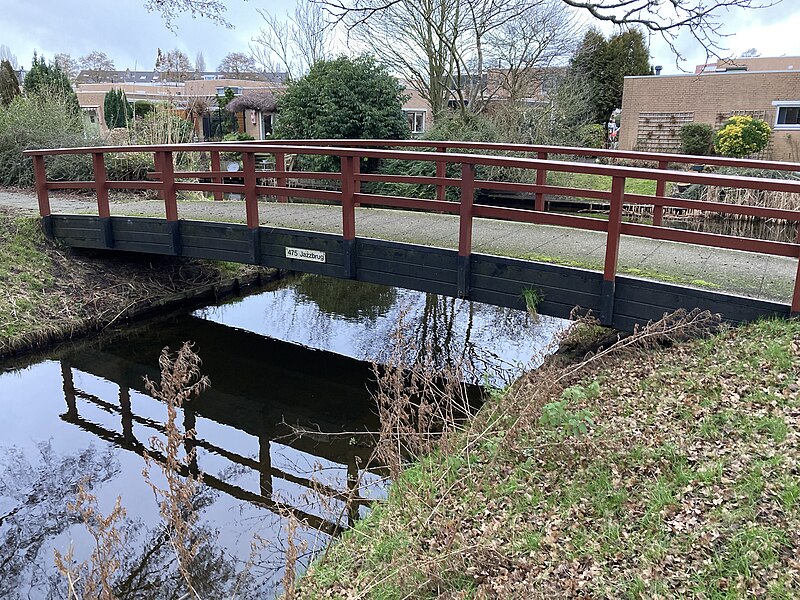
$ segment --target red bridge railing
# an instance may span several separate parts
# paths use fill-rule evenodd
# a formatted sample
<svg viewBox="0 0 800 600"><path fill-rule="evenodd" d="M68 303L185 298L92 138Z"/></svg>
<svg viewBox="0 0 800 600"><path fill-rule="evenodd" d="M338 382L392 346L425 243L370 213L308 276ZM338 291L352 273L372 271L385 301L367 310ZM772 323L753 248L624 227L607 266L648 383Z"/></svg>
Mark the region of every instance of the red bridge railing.
<svg viewBox="0 0 800 600"><path fill-rule="evenodd" d="M167 221L179 220L178 191L210 192L219 200L224 193L243 194L247 227L256 230L259 225L258 197L271 196L284 203L289 197L325 201L342 205L342 234L345 241L353 244L356 235L355 206L361 204L455 214L460 217L458 253L460 262L468 263L472 248L473 219L479 217L607 232L603 279L613 292L621 235L626 235L796 258L800 258L800 211L675 198L664 195L667 183L682 183L800 194L800 181L732 176L669 169L671 165L701 162L709 165L793 171L800 171L800 164L591 149L499 144L405 140L307 140L287 141L48 149L26 151L33 160L40 214L45 219L50 216L49 190L58 189L89 189L95 191L99 217L110 218L109 189L158 190L164 201ZM724 215L738 215L793 222L799 227L796 241L792 243L673 229L662 225L663 208L689 209ZM116 181L108 180L105 157L117 153L152 153L154 169L148 181ZM608 220L544 212L544 194L600 199L610 204ZM65 154L92 155L93 181L47 181L45 157ZM436 170L435 177L360 173L361 159L433 162ZM612 180L610 192L546 185L546 175L549 171L607 176ZM475 191L479 189L521 192L534 194L533 209L505 208L475 203ZM422 184L436 187L435 199L362 193L361 184L367 182ZM340 172L298 171L286 170L286 158L290 155L331 156L339 160ZM477 180L477 166L499 167L535 172L535 183ZM657 162L658 169L551 160L551 155L634 159ZM175 171L175 153L210 153L210 171ZM653 207L653 225L622 222L625 203ZM654 196L624 192L628 178L652 180L657 185ZM240 153L243 170L232 173L221 169L220 153ZM338 183L338 189L290 186L289 181L330 180ZM800 313L800 260L791 303L791 313ZM467 295L468 269L459 269L459 294ZM257 168L256 155L272 155L274 168ZM459 202L445 201L446 188L459 190ZM446 177L447 164L461 166L460 177ZM374 148L377 146L430 148L434 151ZM509 152L516 156L489 155L485 152ZM449 152L455 149L482 153Z"/></svg>

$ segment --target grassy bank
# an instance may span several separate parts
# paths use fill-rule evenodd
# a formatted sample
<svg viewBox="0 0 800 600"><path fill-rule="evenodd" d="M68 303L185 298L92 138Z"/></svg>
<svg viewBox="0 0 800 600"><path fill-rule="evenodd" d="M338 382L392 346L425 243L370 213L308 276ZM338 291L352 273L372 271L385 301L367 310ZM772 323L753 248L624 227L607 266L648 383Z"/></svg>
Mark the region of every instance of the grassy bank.
<svg viewBox="0 0 800 600"><path fill-rule="evenodd" d="M73 254L46 239L40 229L37 218L0 211L0 357L68 338L74 335L103 328L155 304L164 303L166 299L227 280L245 277L256 273L255 267L186 259L177 259L158 257L93 255Z"/></svg>
<svg viewBox="0 0 800 600"><path fill-rule="evenodd" d="M556 366L525 376L511 389L486 404L466 430L446 441L444 449L415 464L393 485L389 497L310 569L297 595L303 598L680 598L800 597L800 322L774 320L720 332L710 337L665 348L631 349L588 365L572 378Z"/></svg>

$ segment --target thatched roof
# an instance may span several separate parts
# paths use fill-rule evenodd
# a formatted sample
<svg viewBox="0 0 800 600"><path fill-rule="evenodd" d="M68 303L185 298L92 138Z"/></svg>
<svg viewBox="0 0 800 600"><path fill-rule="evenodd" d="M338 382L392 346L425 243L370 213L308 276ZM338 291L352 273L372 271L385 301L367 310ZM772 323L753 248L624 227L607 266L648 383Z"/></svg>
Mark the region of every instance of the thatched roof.
<svg viewBox="0 0 800 600"><path fill-rule="evenodd" d="M256 91L249 91L235 98L228 103L226 107L228 111L235 113L241 112L247 109L255 110L263 112L272 112L276 110L277 106L277 102L275 96L270 92L266 90L260 90Z"/></svg>

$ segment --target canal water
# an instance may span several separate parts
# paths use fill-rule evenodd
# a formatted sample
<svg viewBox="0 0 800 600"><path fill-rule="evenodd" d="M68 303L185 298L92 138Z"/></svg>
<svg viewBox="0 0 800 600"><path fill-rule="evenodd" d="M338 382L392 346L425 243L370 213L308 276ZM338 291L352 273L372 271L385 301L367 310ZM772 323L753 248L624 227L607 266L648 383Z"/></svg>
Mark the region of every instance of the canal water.
<svg viewBox="0 0 800 600"><path fill-rule="evenodd" d="M179 597L176 557L167 540L154 495L143 475L145 453L155 456L148 475L157 486L165 483L152 440L164 438L166 406L148 395L143 377L158 381L158 356L165 346L177 350L184 341L192 341L212 385L178 414L179 423L197 429L195 473L202 474L203 484L195 502L202 548L192 569L200 597L260 598L273 596L282 575L290 515L309 525L296 533L303 564L339 530L366 514L369 499L381 497L387 484L381 468L367 464L378 425L370 394L374 387L371 361L385 361L399 338L411 349L410 360L460 364L466 382L499 385L540 361L565 322L512 310L403 290L305 275L284 280L257 294L60 347L48 354L0 366L0 598L64 598L66 587L54 564L54 553L74 548L74 561L86 560L95 542L67 504L75 501L79 484L97 497L101 512L110 513L118 496L127 513L119 526L127 536L117 581L123 598ZM342 499L357 485L357 504L346 507Z"/></svg>

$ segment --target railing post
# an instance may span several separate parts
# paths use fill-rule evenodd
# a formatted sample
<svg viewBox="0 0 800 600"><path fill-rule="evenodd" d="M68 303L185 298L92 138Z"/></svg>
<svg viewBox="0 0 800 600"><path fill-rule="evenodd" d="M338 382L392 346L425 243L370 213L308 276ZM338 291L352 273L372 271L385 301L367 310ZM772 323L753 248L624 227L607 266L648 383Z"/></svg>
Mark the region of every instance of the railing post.
<svg viewBox="0 0 800 600"><path fill-rule="evenodd" d="M60 362L60 368L62 376L62 386L67 406L67 412L60 417L68 422L74 422L79 415L77 410L76 395L73 376L71 367L63 358Z"/></svg>
<svg viewBox="0 0 800 600"><path fill-rule="evenodd" d="M457 269L457 294L459 298L468 298L470 290L472 230L473 220L473 206L475 187L475 165L470 163L462 163L462 172L460 193L458 258Z"/></svg>
<svg viewBox="0 0 800 600"><path fill-rule="evenodd" d="M181 247L180 226L178 221L177 198L175 183L173 159L173 155L171 151L158 151L156 157L156 162L160 169L162 176L162 194L164 201L166 218L168 225L168 230L171 236L174 255L181 255Z"/></svg>
<svg viewBox="0 0 800 600"><path fill-rule="evenodd" d="M113 234L110 216L109 197L107 183L107 177L103 152L92 152L93 172L98 210L103 236L103 241L106 248L111 249L114 245Z"/></svg>
<svg viewBox="0 0 800 600"><path fill-rule="evenodd" d="M275 171L285 172L286 168L285 153L275 153ZM285 187L287 183L287 178L280 176L276 176L276 187ZM284 203L288 202L288 196L279 194L277 197L277 202Z"/></svg>
<svg viewBox="0 0 800 600"><path fill-rule="evenodd" d="M446 178L447 161L436 160L436 178ZM443 202L446 198L446 189L444 184L436 184L436 199ZM441 153L447 153L447 146L436 146L436 152Z"/></svg>
<svg viewBox="0 0 800 600"><path fill-rule="evenodd" d="M544 211L545 207L544 192L535 192L535 201L534 208L538 211ZM536 175L536 186L542 186L546 184L547 172L543 167L538 167ZM537 152L537 158L541 160L547 160L548 156L548 152Z"/></svg>
<svg viewBox="0 0 800 600"><path fill-rule="evenodd" d="M271 447L271 436L266 433L262 433L259 437L259 465L260 487L260 495L267 499L271 499L273 492L272 478Z"/></svg>
<svg viewBox="0 0 800 600"><path fill-rule="evenodd" d="M164 196L163 181L163 174L162 157L162 152L156 151L153 155L153 160L154 168L155 172L159 174L160 179L162 183L162 187L158 192L159 196L162 200L166 197Z"/></svg>
<svg viewBox="0 0 800 600"><path fill-rule="evenodd" d="M43 155L33 155L33 163L39 211L41 217L42 229L47 237L52 238L53 232L51 210L47 185L45 160Z"/></svg>
<svg viewBox="0 0 800 600"><path fill-rule="evenodd" d="M790 311L790 315L794 317L800 317L800 254L799 252L798 260L798 264L793 295L791 307Z"/></svg>
<svg viewBox="0 0 800 600"><path fill-rule="evenodd" d="M120 386L119 391L120 413L123 438L128 442L134 441L135 438L133 432L133 417L130 393L130 389L124 386Z"/></svg>
<svg viewBox="0 0 800 600"><path fill-rule="evenodd" d="M652 222L653 226L662 226L663 220L664 206L654 206L653 211L653 217ZM656 187L655 196L662 197L665 195L666 187L666 182L662 180L656 181ZM669 168L669 161L658 161L658 169L665 170Z"/></svg>
<svg viewBox="0 0 800 600"><path fill-rule="evenodd" d="M187 458L190 458L188 466L191 473L200 473L196 449L197 448L196 435L196 426L197 428L196 414L190 400L183 403L183 411L184 417L183 421L184 437L184 451Z"/></svg>
<svg viewBox="0 0 800 600"><path fill-rule="evenodd" d="M606 326L611 326L613 321L615 288L615 280L618 258L621 233L622 215L624 199L625 177L614 176L612 180L611 203L609 215L605 258L601 296L601 309L600 322Z"/></svg>
<svg viewBox="0 0 800 600"><path fill-rule="evenodd" d="M253 264L260 264L260 236L258 206L257 183L255 171L255 154L251 152L243 152L242 157L245 193L246 220L250 242L250 257Z"/></svg>
<svg viewBox="0 0 800 600"><path fill-rule="evenodd" d="M215 172L219 172L223 169L221 167L220 152L215 150L210 151L211 170ZM213 196L215 200L220 201L223 199L223 192L219 191L214 191ZM223 183L223 177L215 175L211 179L212 183L217 184Z"/></svg>
<svg viewBox="0 0 800 600"><path fill-rule="evenodd" d="M361 161L360 156L354 160L353 165L353 171L354 175L353 188L355 194L361 194L361 182L357 175L360 175ZM355 208L360 206L360 202L355 202L354 204Z"/></svg>
<svg viewBox="0 0 800 600"><path fill-rule="evenodd" d="M340 157L341 171L342 215L343 246L344 258L344 278L351 279L356 279L356 264L355 231L354 174L355 170L354 163L360 157L346 156Z"/></svg>

